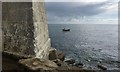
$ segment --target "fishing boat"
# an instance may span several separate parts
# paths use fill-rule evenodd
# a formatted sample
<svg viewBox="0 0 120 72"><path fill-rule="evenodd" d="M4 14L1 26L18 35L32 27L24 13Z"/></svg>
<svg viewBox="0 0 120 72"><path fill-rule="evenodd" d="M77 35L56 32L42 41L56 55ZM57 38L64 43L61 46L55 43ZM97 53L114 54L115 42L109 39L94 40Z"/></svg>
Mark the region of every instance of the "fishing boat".
<svg viewBox="0 0 120 72"><path fill-rule="evenodd" d="M63 31L70 31L70 29L65 29L64 27Z"/></svg>

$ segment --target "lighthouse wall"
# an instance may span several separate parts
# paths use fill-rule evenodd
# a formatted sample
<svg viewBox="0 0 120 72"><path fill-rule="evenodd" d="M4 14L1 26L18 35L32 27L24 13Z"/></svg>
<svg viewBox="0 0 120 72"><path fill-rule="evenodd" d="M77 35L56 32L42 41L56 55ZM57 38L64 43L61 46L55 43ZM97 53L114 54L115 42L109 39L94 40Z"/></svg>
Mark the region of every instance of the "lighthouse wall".
<svg viewBox="0 0 120 72"><path fill-rule="evenodd" d="M3 48L3 52L15 53L19 55L27 56L31 55L35 57L46 58L48 58L49 52L48 53L50 46L50 39L48 35L48 28L47 24L46 17L45 3L43 2L3 2L2 5L2 27L3 37L2 41L3 45L2 50Z"/></svg>

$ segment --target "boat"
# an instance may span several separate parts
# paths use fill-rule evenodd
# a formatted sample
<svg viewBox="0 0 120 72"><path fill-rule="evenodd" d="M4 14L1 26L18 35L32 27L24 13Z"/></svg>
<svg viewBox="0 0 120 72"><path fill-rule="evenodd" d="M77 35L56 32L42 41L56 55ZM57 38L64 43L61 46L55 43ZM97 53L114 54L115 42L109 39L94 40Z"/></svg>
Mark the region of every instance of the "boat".
<svg viewBox="0 0 120 72"><path fill-rule="evenodd" d="M63 31L70 31L70 29L65 29L64 27Z"/></svg>

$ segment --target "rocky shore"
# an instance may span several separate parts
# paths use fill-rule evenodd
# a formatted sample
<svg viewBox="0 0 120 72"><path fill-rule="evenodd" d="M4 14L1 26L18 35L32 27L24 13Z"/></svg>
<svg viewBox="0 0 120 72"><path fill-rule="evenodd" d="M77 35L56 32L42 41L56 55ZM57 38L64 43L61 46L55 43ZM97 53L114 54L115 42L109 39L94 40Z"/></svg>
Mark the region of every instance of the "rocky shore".
<svg viewBox="0 0 120 72"><path fill-rule="evenodd" d="M17 54L5 52L3 52L3 72L9 71L13 70L21 72L45 72L47 71L52 72L56 71L54 72L63 71L67 72L65 71L72 72L95 72L92 70L88 69L84 69L80 68L84 65L79 63L77 64L75 64L75 60L73 59L65 61L65 57L66 57L64 53L60 52L59 52L54 48L52 46L49 52L49 59L36 58L31 56L25 57L27 56L22 56ZM12 67L12 68L9 67L13 66Z"/></svg>

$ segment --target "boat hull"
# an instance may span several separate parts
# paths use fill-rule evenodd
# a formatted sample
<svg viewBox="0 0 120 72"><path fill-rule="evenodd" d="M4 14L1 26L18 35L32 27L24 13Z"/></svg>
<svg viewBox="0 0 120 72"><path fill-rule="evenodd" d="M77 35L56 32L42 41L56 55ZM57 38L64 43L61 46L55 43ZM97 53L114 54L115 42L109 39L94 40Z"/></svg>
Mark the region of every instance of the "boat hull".
<svg viewBox="0 0 120 72"><path fill-rule="evenodd" d="M70 31L70 29L63 29L63 31Z"/></svg>

